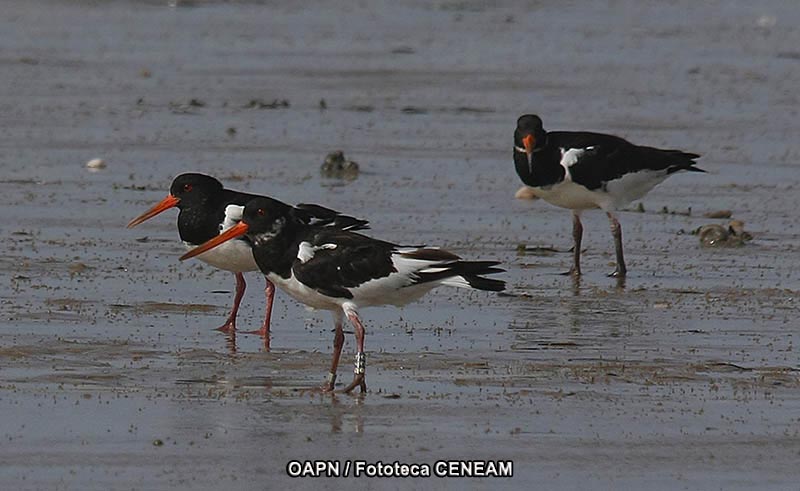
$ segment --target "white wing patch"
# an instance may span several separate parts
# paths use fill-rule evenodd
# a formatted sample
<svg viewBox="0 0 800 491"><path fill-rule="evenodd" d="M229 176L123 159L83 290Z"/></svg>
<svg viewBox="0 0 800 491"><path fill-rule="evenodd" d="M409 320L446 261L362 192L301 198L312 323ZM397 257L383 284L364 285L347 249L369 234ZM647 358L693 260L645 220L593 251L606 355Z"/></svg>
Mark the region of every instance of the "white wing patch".
<svg viewBox="0 0 800 491"><path fill-rule="evenodd" d="M220 232L222 232L229 229L238 223L242 220L244 207L245 206L235 205L232 204L225 207L225 217L223 222L220 226Z"/></svg>
<svg viewBox="0 0 800 491"><path fill-rule="evenodd" d="M297 256L301 263L305 263L312 259L315 255L316 251L325 249L332 250L337 248L337 244L330 243L324 244L320 246L313 246L310 242L304 241L299 244Z"/></svg>
<svg viewBox="0 0 800 491"><path fill-rule="evenodd" d="M565 181L571 181L572 179L571 173L569 168L577 163L586 152L593 149L595 147L592 146L584 148L561 148L561 157L560 164L565 170Z"/></svg>

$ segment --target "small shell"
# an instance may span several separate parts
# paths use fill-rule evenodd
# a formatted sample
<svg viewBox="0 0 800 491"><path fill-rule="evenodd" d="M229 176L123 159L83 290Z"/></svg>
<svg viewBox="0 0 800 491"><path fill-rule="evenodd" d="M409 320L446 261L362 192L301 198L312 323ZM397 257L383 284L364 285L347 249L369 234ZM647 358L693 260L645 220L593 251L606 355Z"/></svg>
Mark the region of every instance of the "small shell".
<svg viewBox="0 0 800 491"><path fill-rule="evenodd" d="M703 225L698 231L699 238L702 246L709 247L723 246L728 239L730 234L727 228L717 224Z"/></svg>
<svg viewBox="0 0 800 491"><path fill-rule="evenodd" d="M90 159L86 164L86 168L96 171L97 170L106 168L107 166L104 160L100 158Z"/></svg>

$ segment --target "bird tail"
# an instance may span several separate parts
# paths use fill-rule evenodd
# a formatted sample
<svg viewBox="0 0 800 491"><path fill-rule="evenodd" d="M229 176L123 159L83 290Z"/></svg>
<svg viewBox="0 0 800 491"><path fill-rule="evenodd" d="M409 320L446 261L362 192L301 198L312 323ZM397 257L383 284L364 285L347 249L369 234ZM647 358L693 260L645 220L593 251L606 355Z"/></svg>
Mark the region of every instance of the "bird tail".
<svg viewBox="0 0 800 491"><path fill-rule="evenodd" d="M706 172L706 171L696 166L695 159L700 158L699 154L690 153L677 150L662 150L663 158L666 163L667 174L671 174L679 171L702 172Z"/></svg>
<svg viewBox="0 0 800 491"><path fill-rule="evenodd" d="M501 273L506 270L495 266L501 264L497 261L459 261L451 262L432 266L418 273L419 283L437 281L444 285L456 287L482 290L487 291L503 291L505 287L505 281L484 277L483 275Z"/></svg>

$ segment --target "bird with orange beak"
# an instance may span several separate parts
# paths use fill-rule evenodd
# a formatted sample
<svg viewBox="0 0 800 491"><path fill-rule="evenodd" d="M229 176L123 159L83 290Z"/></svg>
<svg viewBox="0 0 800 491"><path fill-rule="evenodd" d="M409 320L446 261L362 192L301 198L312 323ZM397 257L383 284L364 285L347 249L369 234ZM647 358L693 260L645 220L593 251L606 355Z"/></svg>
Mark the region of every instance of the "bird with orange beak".
<svg viewBox="0 0 800 491"><path fill-rule="evenodd" d="M240 222L243 205L260 196L224 188L220 181L208 175L196 173L184 173L175 178L166 197L127 224L131 228L173 207L179 210L177 221L179 236L187 248L193 248L213 238ZM233 306L224 324L217 329L224 332L235 332L239 306L245 291L246 285L243 272L259 271L250 246L244 238L226 243L221 247L202 255L198 259L214 267L235 273L236 287ZM367 221L357 219L317 205L301 204L294 207L286 205L301 222L343 229L358 229L368 228ZM261 329L251 332L262 335L268 342L275 287L268 279L265 286L266 303L264 320Z"/></svg>
<svg viewBox="0 0 800 491"><path fill-rule="evenodd" d="M622 230L616 214L619 209L640 198L672 174L682 171L703 172L694 161L699 155L678 150L668 150L636 145L614 135L577 131L546 131L539 115L527 114L519 117L514 134L513 158L516 170L523 183L533 188L536 196L554 205L572 210L574 251L572 267L567 274L581 276L580 259L583 228L580 217L582 211L599 208L607 213L615 243L616 267L611 276L625 277L627 272L622 245Z"/></svg>
<svg viewBox="0 0 800 491"><path fill-rule="evenodd" d="M349 392L358 386L362 392L366 390L365 375L366 366L365 333L359 310L364 307L384 305L401 306L418 299L433 289L443 285L475 290L502 291L506 285L503 281L483 276L503 272L496 261L465 261L453 253L437 248L398 245L350 231L304 223L296 219L287 205L268 198L256 198L245 206L241 222L182 256L181 260L201 256L245 236L251 245L256 262L267 278L292 297L309 307L332 311L335 329L333 358L327 381L322 387L325 392L334 390L338 364L344 342L343 321L345 317L353 324L357 347L353 381L342 390Z"/></svg>

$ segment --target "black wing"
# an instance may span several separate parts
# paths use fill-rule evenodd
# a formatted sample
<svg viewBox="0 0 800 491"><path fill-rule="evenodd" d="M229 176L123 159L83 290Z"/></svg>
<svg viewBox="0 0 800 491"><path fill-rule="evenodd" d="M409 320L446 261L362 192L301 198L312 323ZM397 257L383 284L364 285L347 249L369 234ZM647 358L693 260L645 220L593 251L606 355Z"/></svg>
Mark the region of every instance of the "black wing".
<svg viewBox="0 0 800 491"><path fill-rule="evenodd" d="M294 207L293 214L297 218L306 225L331 227L336 229L345 230L362 230L370 228L368 221L342 214L334 210L314 204L300 203Z"/></svg>
<svg viewBox="0 0 800 491"><path fill-rule="evenodd" d="M327 296L347 298L353 298L349 288L356 287L373 279L385 277L396 271L391 257L398 247L394 244L367 237L356 233L332 229L324 229L313 234L304 240L313 247L313 257L304 261L297 259L292 268L296 278L305 285Z"/></svg>
<svg viewBox="0 0 800 491"><path fill-rule="evenodd" d="M627 174L647 170L665 170L669 173L684 170L705 172L695 166L694 160L700 155L676 150L667 150L635 145L621 138L612 135L584 132L553 132L548 134L548 142L566 150L575 149L583 150L576 162L569 167L572 180L585 186L590 189L597 189L602 187L604 183L620 178Z"/></svg>

